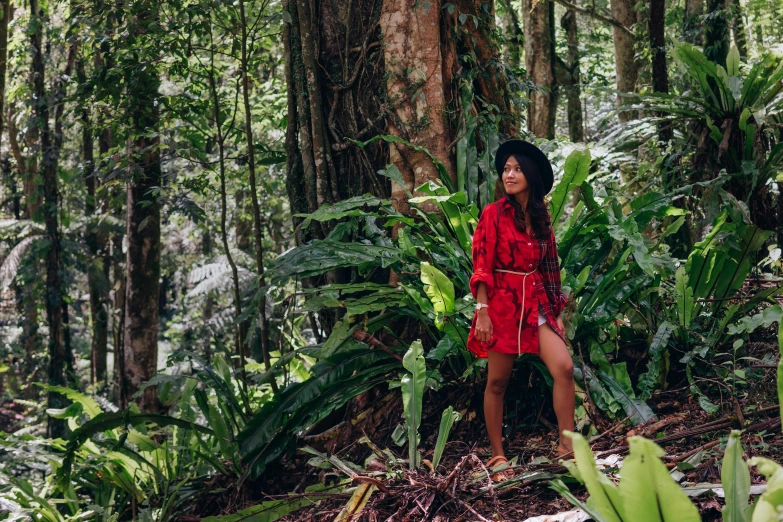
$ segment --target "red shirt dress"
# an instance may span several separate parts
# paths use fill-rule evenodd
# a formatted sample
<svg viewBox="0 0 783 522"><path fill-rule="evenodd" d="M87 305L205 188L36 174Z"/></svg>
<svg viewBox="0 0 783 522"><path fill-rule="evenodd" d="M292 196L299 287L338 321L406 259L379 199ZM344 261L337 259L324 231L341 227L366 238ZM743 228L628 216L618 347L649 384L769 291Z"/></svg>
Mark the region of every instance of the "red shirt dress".
<svg viewBox="0 0 783 522"><path fill-rule="evenodd" d="M539 313L543 316L552 329L565 341L564 333L557 324L556 319L564 308L567 298L561 291L560 270L554 232L545 240L536 238L524 232L517 231L514 221L514 209L505 198L485 207L475 230L472 249L474 272L470 280L471 293L476 296L479 282L486 283L488 294L488 312L493 328L493 335L490 342L484 344L475 337L476 313L474 316L467 344L468 349L479 358L487 358L487 350L508 354L539 353ZM502 270L530 274L509 273Z"/></svg>

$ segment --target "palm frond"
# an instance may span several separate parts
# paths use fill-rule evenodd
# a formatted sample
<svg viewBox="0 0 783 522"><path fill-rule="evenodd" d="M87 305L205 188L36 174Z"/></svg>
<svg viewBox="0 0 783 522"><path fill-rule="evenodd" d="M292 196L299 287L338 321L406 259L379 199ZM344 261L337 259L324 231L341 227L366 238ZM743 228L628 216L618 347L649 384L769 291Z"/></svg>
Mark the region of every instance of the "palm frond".
<svg viewBox="0 0 783 522"><path fill-rule="evenodd" d="M20 265L27 252L34 242L39 238L36 236L29 236L18 243L11 251L8 255L0 268L0 291L7 289L13 281L16 276Z"/></svg>

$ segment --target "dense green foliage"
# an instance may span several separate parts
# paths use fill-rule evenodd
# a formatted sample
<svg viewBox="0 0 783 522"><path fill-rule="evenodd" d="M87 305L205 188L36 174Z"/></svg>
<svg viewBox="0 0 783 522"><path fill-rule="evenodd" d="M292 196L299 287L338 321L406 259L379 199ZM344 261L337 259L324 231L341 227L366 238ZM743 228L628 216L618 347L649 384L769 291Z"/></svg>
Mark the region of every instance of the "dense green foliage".
<svg viewBox="0 0 783 522"><path fill-rule="evenodd" d="M376 488L375 483L345 480L367 470L318 447L328 430L360 423L376 407L392 410L396 427L383 441L351 434L354 443L388 463L383 478L398 478L427 464L437 474L451 431L468 417L451 404L440 406L432 419L423 415L433 396L459 388L481 390L486 364L464 348L474 310L470 288L472 235L484 206L495 200L494 154L507 128L523 128L523 115L512 123L474 88L494 73L506 78L513 107L525 107L536 90L520 58L516 1L480 3L499 24L488 32L501 54L473 69L479 51L457 47L459 71L449 88L457 137L446 151L431 150L392 133L359 107L364 130L336 137L337 101L321 129L336 136L331 151L349 150L366 165L386 164L372 180L373 191L319 202L314 213L293 210L293 171L315 175L293 159L317 102L289 84L307 73L290 66L291 19L309 2L206 2L198 0L117 4L88 0L81 2L45 2L31 18L28 5L11 6L3 117L6 133L0 151L0 520L175 520L182 515L223 515L226 505L239 512L219 520L274 520L318 502L302 495L245 505L211 504L205 513L198 504L252 487L291 456L306 454L308 469L337 470L341 479L301 488L308 493L347 493L341 520L360 512ZM665 25L669 43L669 93L652 92L646 22L634 25L640 69L637 92L621 95L634 118L620 122L615 97L611 27L592 17L580 18L578 28L585 143L571 143L559 113L555 140L537 140L553 161L557 183L547 199L560 254L563 289L570 299L563 315L577 382L576 463L568 471L590 491L585 509L598 521L628 521L640 503L667 506L657 521L698 519L698 513L658 460L662 450L651 441L632 437L618 486L597 469L586 440L599 433L596 418L639 425L657 417L651 400L664 390L684 388L708 414L769 400L766 367L777 366L779 393L783 394L783 338L781 269L783 158L783 56L774 50L781 38L780 1L753 0L702 16L704 25L743 18L752 33L742 52L725 38L725 63L713 63L678 5L667 5ZM130 226L129 190L158 153L160 176L132 209L160 208L160 280L153 377L134 389L126 381L123 357L137 339L123 338L130 292L128 235L157 225L154 216ZM748 462L769 480L767 492L749 509L750 480L738 433L731 433L723 462L726 521L766 521L780 504L782 468L767 458ZM53 371L55 352L48 348L52 294L43 265L55 244L43 218L56 213L63 336L62 376ZM41 28L53 147L43 148L29 38ZM318 73L336 78L340 112L361 103L346 93L355 83L392 105L384 84L330 62ZM412 186L390 158L395 148L420 152L439 177ZM383 69L382 45L373 25L362 46L345 50L345 60ZM59 202L49 215L40 169L55 156ZM539 358L525 357L518 363L535 376L532 386L546 388L552 380ZM450 3L442 4L465 32L484 26ZM317 45L332 46L344 24L319 26ZM425 447L420 433L428 422L438 437L433 448ZM607 13L610 3L575 2L590 13ZM759 336L778 323L780 346ZM424 98L423 80L415 79L406 95ZM102 335L105 367L98 370L96 344ZM553 47L564 56L569 46L559 32ZM553 488L581 506L561 481ZM389 196L395 186L404 187L404 201ZM155 412L145 407L144 395L155 397ZM650 6L639 4L641 21Z"/></svg>

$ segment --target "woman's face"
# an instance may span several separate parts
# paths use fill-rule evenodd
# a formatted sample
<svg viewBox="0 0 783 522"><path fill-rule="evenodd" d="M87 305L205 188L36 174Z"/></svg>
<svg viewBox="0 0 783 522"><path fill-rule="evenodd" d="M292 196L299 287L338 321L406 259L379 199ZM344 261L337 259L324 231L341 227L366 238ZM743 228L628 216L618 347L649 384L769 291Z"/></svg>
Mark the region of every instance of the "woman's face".
<svg viewBox="0 0 783 522"><path fill-rule="evenodd" d="M527 180L520 167L517 160L512 154L507 160L505 164L502 179L506 193L513 196L528 190L529 186Z"/></svg>

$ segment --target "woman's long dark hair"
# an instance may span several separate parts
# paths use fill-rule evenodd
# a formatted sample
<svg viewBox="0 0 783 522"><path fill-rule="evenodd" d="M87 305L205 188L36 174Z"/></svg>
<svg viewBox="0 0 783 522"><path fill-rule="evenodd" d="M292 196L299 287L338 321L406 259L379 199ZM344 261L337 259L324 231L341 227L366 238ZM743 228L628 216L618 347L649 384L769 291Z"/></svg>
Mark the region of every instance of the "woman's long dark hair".
<svg viewBox="0 0 783 522"><path fill-rule="evenodd" d="M530 212L532 226L535 237L542 240L548 239L551 233L551 225L549 213L544 198L544 191L539 170L535 163L526 156L513 153L503 160L503 166L511 155L516 159L528 183L530 195L528 199L527 209L523 209L520 203L512 196L505 193L505 187L502 180L502 173L499 174L495 192L497 200L504 196L514 209L514 219L516 228L521 232L526 232L525 210Z"/></svg>

